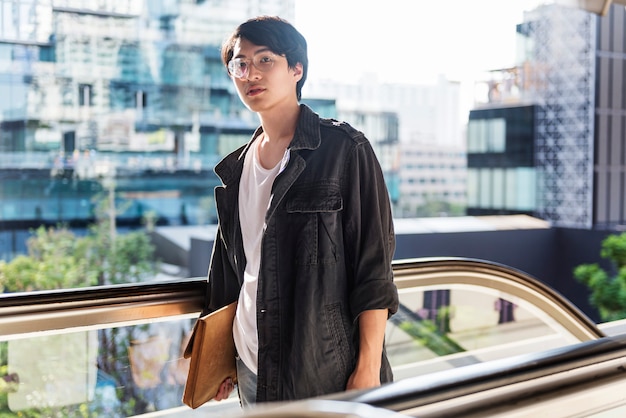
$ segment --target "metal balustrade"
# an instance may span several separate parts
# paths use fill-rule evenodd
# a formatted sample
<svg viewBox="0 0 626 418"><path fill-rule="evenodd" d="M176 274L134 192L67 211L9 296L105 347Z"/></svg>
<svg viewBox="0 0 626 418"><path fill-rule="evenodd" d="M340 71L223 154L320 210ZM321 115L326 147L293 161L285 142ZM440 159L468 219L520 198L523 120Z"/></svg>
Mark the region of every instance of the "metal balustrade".
<svg viewBox="0 0 626 418"><path fill-rule="evenodd" d="M98 413L113 404L118 409L117 416L133 416L159 410L159 416L223 416L240 413L236 394L223 403L211 402L194 412L179 402L185 376L185 364L180 354L184 339L202 308L206 287L206 278L192 278L173 281L156 281L134 284L0 295L0 343L8 346L7 376L29 377L19 383L13 382L13 392L8 394L8 410L19 411L42 407L43 403L32 402L32 393L53 399L44 406L56 411L82 404ZM520 362L520 356L538 355L540 351L553 350L547 361L554 361L555 353L582 343L601 341L606 335L577 308L541 282L520 271L493 262L459 258L429 258L394 261L395 281L399 290L402 311L389 322L386 337L388 351L396 379L395 383L358 398L345 398L346 394L337 395L342 402L340 410L345 410L347 402L360 404L362 413L382 407L392 412L410 408L405 404L397 405L391 401L399 396L424 400L428 388L418 382L430 382L439 388L442 376L446 376L440 390L456 392L455 379L470 379L464 385L470 392L477 388L467 373L501 374L512 361ZM447 302L424 311L425 300L440 291L448 297ZM127 390L146 403L141 410L135 405L134 409L119 400ZM35 369L27 364L34 358L57 367ZM37 383L37 373L48 374L60 381ZM73 384L79 385L63 402L61 393ZM502 316L503 306L508 306L515 314ZM309 403L302 409L322 407L315 403ZM433 309L438 320L428 319ZM110 370L111 365L119 365L121 371ZM518 384L530 375L522 373ZM322 409L327 409L334 404L325 403ZM364 403L375 409L363 408ZM63 374L58 369L70 370Z"/></svg>

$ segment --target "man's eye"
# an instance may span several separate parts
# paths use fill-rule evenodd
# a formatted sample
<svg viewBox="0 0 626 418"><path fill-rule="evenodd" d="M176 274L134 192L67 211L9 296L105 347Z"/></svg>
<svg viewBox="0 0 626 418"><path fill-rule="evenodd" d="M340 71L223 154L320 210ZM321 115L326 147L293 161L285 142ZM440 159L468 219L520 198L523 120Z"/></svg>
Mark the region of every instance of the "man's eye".
<svg viewBox="0 0 626 418"><path fill-rule="evenodd" d="M268 55L269 56L263 56L259 59L259 63L262 64L270 64L273 62L273 58L272 57Z"/></svg>
<svg viewBox="0 0 626 418"><path fill-rule="evenodd" d="M244 70L246 69L248 65L245 61L240 61L238 65L239 69Z"/></svg>

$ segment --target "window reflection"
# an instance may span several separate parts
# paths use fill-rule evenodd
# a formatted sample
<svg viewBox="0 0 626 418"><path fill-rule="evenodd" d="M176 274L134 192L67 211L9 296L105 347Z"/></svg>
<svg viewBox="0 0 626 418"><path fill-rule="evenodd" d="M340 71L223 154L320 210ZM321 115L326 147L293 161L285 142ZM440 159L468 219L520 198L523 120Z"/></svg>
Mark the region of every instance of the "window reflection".
<svg viewBox="0 0 626 418"><path fill-rule="evenodd" d="M0 342L0 378L4 383L0 385L0 416L91 416L124 417L155 411L182 407L182 395L190 361L181 357L193 323L193 319L180 319L150 324L50 335L45 335Z"/></svg>
<svg viewBox="0 0 626 418"><path fill-rule="evenodd" d="M484 287L468 285L455 285L451 287L410 288L400 290L400 311L391 318L386 337L387 350L396 380L520 354L540 351L573 343L578 340L545 313L526 301L505 293Z"/></svg>

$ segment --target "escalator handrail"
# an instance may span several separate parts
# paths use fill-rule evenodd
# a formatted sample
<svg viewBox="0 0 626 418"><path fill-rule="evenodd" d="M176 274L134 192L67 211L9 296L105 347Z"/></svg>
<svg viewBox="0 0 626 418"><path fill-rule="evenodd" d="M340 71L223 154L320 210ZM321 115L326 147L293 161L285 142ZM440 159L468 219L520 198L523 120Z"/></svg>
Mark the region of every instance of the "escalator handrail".
<svg viewBox="0 0 626 418"><path fill-rule="evenodd" d="M189 278L185 279L155 281L125 284L97 286L82 288L64 289L0 294L0 337L15 337L33 333L78 329L83 327L94 328L101 328L124 324L138 323L180 315L198 315L203 308L207 282L205 278Z"/></svg>
<svg viewBox="0 0 626 418"><path fill-rule="evenodd" d="M480 394L482 407L494 407L494 399L489 392L506 386L518 388L509 391L508 399L499 401L508 403L513 410L516 402L529 397L534 393L545 397L548 391L570 386L580 385L612 376L624 376L624 364L626 357L626 334L578 343L540 352L519 355L410 378L387 384L374 389L341 393L322 398L331 400L361 403L398 412L427 405L458 399L464 396ZM539 378L551 377L550 382L539 390ZM437 408L441 416L455 416L446 413L445 409ZM473 409L481 406L472 404ZM471 405L465 405L469 411Z"/></svg>
<svg viewBox="0 0 626 418"><path fill-rule="evenodd" d="M177 315L196 315L202 310L206 291L206 278L191 278L72 289L0 294L0 337L84 327L99 327L112 326L117 323L130 323ZM490 282L499 286L509 285L508 290L528 288L530 294L544 302L543 307L550 307L559 310L558 322L563 322L583 340L603 337L604 335L590 319L558 293L541 282L525 273L504 265L484 260L452 257L399 260L394 261L393 267L396 284L400 289L417 284L426 285L434 283L453 284L449 279L450 274L465 281L468 273L473 284L491 284L483 277L492 277L499 280ZM479 275L473 278L471 274Z"/></svg>

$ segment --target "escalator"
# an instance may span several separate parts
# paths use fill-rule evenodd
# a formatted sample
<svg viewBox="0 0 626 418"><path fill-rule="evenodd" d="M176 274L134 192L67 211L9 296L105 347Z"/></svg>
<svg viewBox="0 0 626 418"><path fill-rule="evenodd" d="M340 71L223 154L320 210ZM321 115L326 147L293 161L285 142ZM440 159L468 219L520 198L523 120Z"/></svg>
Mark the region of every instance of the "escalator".
<svg viewBox="0 0 626 418"><path fill-rule="evenodd" d="M324 398L260 407L245 413L239 412L228 416L235 417L346 418L411 417L430 418L452 417L477 418L546 417L555 418L568 417L609 418L626 416L626 335L622 335L583 342L559 348L490 361L456 369L401 380L375 389L359 392L348 392Z"/></svg>
<svg viewBox="0 0 626 418"><path fill-rule="evenodd" d="M587 317L559 294L525 273L497 263L463 258L430 258L394 261L394 277L399 291L401 309L387 324L386 345L396 382L365 393L343 393L320 399L282 405L260 406L246 413L252 416L366 416L370 413L405 414L409 416L471 416L471 410L478 408L482 393L501 390L513 384L529 397L541 386L542 393L549 393L547 384L538 384L544 377L561 373L554 366L568 364L564 373L590 377L579 370L603 370L616 381L615 368L621 361L621 340L617 337L608 337ZM59 357L49 343L47 352L41 338L57 338L65 342L77 336L75 346L82 346L80 367L73 369L78 376L62 376L66 380L85 387L72 399L91 410L102 408L102 387L106 383L117 390L109 393L120 406L118 416L140 416L149 412L123 406L130 394L152 393L154 401L145 407L160 416L184 417L241 416L235 393L227 402L210 402L195 411L181 405L178 394L184 384L184 370L171 366L180 364L180 339L172 342L172 336L188 330L201 309L205 280L200 278L173 282L155 282L109 287L3 295L0 299L0 343L9 346L8 364L1 364L9 373L35 376L25 357L16 355L17 349L46 363L46 356ZM146 370L133 370L133 378L123 379L111 365L136 366L138 359L147 362L149 358L142 354L141 347L146 351L160 349L162 363L150 365L158 378L146 379ZM22 414L40 406L24 401L33 398L28 385L22 383L12 394L8 394L10 412ZM37 396L50 404L50 399L61 399L59 392L68 383L34 385L37 389ZM107 346L101 339L110 332L129 337ZM485 398L495 405L495 399L505 399L504 408L512 398L499 394ZM292 415L280 415L274 410L265 415L267 407L280 408ZM452 415L444 415L444 403L454 410ZM76 406L59 404L59 412ZM58 358L49 358L48 363L56 362L55 370L59 369ZM456 399L464 402L452 406ZM568 381L560 375L559 381Z"/></svg>
<svg viewBox="0 0 626 418"><path fill-rule="evenodd" d="M481 260L446 258L431 258L415 260L403 260L394 264L394 275L402 307L396 318L392 317L386 336L387 347L396 380L501 358L564 346L603 337L604 333L583 313L559 294L539 281L521 271L499 264ZM421 329L420 336L413 335ZM413 320L405 320L410 315Z"/></svg>

